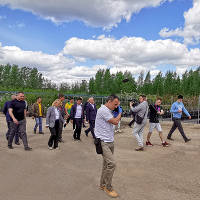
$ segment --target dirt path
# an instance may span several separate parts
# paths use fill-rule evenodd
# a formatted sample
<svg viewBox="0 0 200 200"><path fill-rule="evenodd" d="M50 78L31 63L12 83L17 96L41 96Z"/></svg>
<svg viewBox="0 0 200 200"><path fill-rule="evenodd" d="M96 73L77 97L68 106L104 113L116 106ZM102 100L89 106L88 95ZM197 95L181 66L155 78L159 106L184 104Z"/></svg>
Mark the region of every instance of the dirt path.
<svg viewBox="0 0 200 200"><path fill-rule="evenodd" d="M5 119L1 114L0 119L1 134L0 135L0 156L1 160L0 165L0 200L99 200L105 200L110 199L104 192L99 190L98 187L102 163L102 156L96 155L91 135L87 138L82 130L82 142L74 142L72 139L72 126L68 125L64 131L63 137L66 143L60 144L60 150L50 152L47 148L47 143L49 136L49 129L44 129L45 135L34 135L32 131L35 122L30 118L27 119L27 129L30 146L33 148L33 152L25 152L22 146L15 146L14 150L7 149L7 145L5 137L6 127ZM119 192L120 196L118 199L127 200L200 200L200 143L200 127L194 127L190 125L184 125L185 131L188 136L192 138L191 143L185 144L179 133L175 131L174 136L175 141L171 142L171 146L167 148L163 148L160 144L157 132L153 132L152 141L155 145L152 147L146 148L145 152L135 152L136 143L135 139L132 135L132 129L123 124L123 133L115 135L115 155L117 163L117 168L114 175L113 184L114 188ZM166 136L171 125L168 122L163 124L164 135ZM148 124L144 133L146 138Z"/></svg>

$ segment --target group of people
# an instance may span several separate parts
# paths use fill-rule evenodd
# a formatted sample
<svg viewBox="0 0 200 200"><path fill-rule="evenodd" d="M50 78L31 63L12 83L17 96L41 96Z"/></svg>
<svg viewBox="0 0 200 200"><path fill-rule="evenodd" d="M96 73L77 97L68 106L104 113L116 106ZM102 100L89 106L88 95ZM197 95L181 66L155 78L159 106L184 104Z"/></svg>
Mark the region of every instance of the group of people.
<svg viewBox="0 0 200 200"><path fill-rule="evenodd" d="M116 165L114 157L114 142L115 128L119 125L123 112L119 98L115 95L111 95L107 98L106 103L97 110L93 97L90 97L84 105L81 97L77 98L75 104L73 98L69 98L69 101L65 102L65 96L60 93L58 97L47 110L46 117L46 128L49 128L51 134L48 143L49 150L58 149L58 144L64 141L62 135L63 128L71 121L73 128L73 137L74 141L81 141L81 130L87 120L89 128L85 130L85 134L87 137L90 131L93 138L100 141L100 145L102 150L103 164L102 172L100 182L100 189L105 191L110 197L117 197L118 193L112 188L112 179ZM150 140L152 133L155 128L158 132L161 140L162 147L166 147L170 144L164 139L161 126L159 122L159 116L164 114L161 104L163 99L157 97L155 104L148 105L147 99L145 95L139 95L139 104L130 103L130 108L133 113L134 121L133 133L137 141L138 145L137 151L144 151L144 144L143 135L144 129L147 123L147 118L149 115L149 131L147 137L146 146L153 146ZM8 142L8 148L13 149L12 144L15 136L15 144L19 146L19 136L22 140L26 151L33 150L28 144L26 129L26 123L27 105L23 92L18 92L18 95L12 95L11 100L5 103L3 111L6 116L8 131L6 135ZM167 137L168 140L173 140L172 135L177 127L186 143L192 139L187 138L181 124L181 117L183 112L191 119L190 115L184 106L183 102L183 96L179 94L177 101L173 103L170 111L173 116L173 125ZM42 98L38 97L36 101L33 105L31 111L32 117L36 120L33 132L35 135L37 131L37 127L39 127L39 134L43 134L42 120L45 116L45 110L42 102Z"/></svg>

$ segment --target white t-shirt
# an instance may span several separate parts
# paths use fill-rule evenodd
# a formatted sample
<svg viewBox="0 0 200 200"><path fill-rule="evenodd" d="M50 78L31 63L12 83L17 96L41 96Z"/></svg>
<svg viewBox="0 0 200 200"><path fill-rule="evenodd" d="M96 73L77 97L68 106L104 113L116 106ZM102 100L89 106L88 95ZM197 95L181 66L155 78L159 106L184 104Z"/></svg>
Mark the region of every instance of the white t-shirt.
<svg viewBox="0 0 200 200"><path fill-rule="evenodd" d="M76 111L75 118L81 118L82 114L82 106L81 105L77 105L77 110Z"/></svg>
<svg viewBox="0 0 200 200"><path fill-rule="evenodd" d="M112 124L108 122L112 117L113 119L112 111L104 105L103 105L98 109L95 122L95 134L96 138L99 138L105 142L113 142L114 140L114 131L113 124Z"/></svg>

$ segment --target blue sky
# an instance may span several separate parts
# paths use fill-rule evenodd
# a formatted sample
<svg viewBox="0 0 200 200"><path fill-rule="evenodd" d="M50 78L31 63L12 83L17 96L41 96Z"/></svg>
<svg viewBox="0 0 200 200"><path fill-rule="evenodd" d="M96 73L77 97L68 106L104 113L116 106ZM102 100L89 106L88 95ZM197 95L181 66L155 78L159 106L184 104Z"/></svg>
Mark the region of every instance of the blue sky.
<svg viewBox="0 0 200 200"><path fill-rule="evenodd" d="M88 79L93 76L98 69L109 67L113 73L120 70L130 70L136 76L142 71L152 70L152 75L156 75L159 71L176 70L181 74L189 67L198 66L200 61L198 58L200 45L199 44L200 37L198 33L200 30L200 16L196 15L200 6L200 0L171 0L169 1L149 0L142 3L138 0L124 0L123 4L116 5L111 3L108 6L105 0L102 1L101 10L98 9L98 1L85 0L85 4L90 3L90 8L79 5L79 1L61 0L56 3L60 5L52 5L46 1L47 5L42 4L39 0L36 0L34 4L22 1L0 0L0 64L8 63L37 67L48 77L57 82L62 81L66 81ZM55 72L59 73L54 78ZM50 60L49 64L45 59ZM189 14L184 16L184 12ZM90 13L93 8L94 12ZM167 31L163 29L167 27ZM173 47L173 51L169 50ZM20 53L20 57L16 56Z"/></svg>

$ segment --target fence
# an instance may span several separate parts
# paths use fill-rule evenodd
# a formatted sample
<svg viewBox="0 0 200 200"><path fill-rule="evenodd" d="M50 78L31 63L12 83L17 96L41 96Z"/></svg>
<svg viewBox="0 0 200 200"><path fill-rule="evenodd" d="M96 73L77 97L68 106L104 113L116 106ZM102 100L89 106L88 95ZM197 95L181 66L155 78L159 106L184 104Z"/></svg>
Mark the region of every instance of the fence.
<svg viewBox="0 0 200 200"><path fill-rule="evenodd" d="M188 120L185 122L200 123L200 96L195 96L193 97L188 97L184 98L184 104L187 109L191 115L192 116L192 120ZM31 105L35 102L37 96L41 96L46 107L46 108L50 106L54 99L55 100L58 96L58 92L53 93L41 92L25 92L25 96L27 97L28 104ZM120 103L124 110L123 115L126 117L131 117L131 114L129 104L130 100L137 99L138 99L138 95L134 93L132 94L121 94L119 95L120 99ZM165 112L165 113L162 118L162 120L170 120L171 118L170 108L172 104L172 103L176 101L176 97L172 97L168 98L163 98L162 105ZM2 110L5 101L10 100L10 95L17 92L9 91L0 91L0 109ZM105 96L99 96L93 95L94 98L98 108L103 104L105 103L107 97ZM75 98L80 96L83 98L83 102L86 102L91 95L83 94L65 94L66 97L71 97ZM152 104L156 101L156 96L150 96L148 99L148 103ZM183 116L183 120L186 120L187 118L184 114Z"/></svg>

